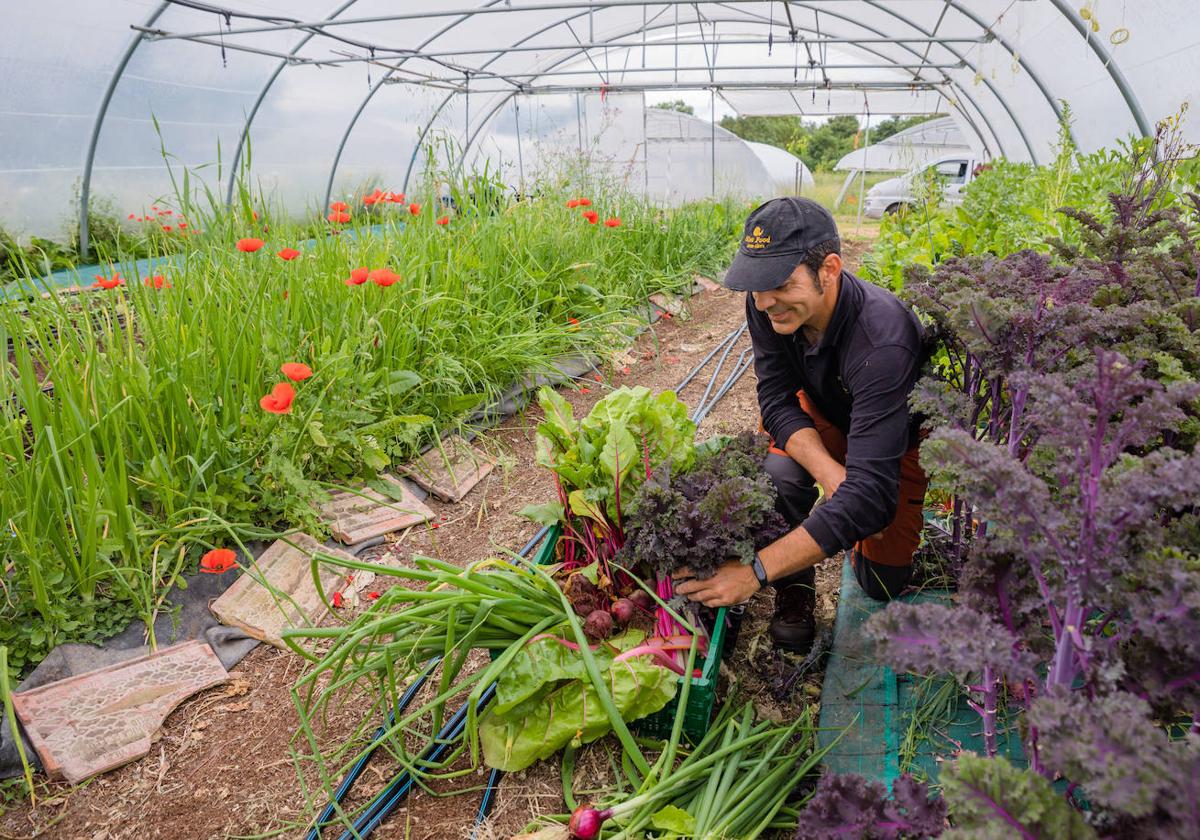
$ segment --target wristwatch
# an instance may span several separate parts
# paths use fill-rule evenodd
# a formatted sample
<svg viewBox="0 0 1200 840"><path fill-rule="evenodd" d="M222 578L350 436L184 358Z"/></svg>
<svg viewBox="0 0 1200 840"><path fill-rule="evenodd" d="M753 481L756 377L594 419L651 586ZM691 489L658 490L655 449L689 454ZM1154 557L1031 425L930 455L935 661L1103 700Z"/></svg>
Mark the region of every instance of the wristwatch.
<svg viewBox="0 0 1200 840"><path fill-rule="evenodd" d="M769 581L766 571L763 565L759 554L755 552L751 565L751 567L758 581L760 589L768 585Z"/></svg>

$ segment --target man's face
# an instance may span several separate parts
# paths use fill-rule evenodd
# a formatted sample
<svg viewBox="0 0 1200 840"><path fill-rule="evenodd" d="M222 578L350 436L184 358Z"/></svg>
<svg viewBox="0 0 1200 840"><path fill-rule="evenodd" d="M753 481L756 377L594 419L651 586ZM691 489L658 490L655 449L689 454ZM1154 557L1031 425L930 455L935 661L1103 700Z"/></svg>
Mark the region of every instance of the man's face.
<svg viewBox="0 0 1200 840"><path fill-rule="evenodd" d="M806 324L812 322L825 304L823 291L817 287L814 276L807 266L800 263L781 287L761 292L752 292L755 307L768 315L772 327L778 335L791 335Z"/></svg>

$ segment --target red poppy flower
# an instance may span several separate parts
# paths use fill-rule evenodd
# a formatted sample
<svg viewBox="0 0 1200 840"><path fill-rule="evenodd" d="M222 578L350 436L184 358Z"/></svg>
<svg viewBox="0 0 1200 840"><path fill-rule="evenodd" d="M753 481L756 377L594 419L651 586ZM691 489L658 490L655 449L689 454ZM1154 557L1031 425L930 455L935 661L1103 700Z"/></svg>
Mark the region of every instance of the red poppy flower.
<svg viewBox="0 0 1200 840"><path fill-rule="evenodd" d="M582 215L589 223L595 225L598 221L598 213L594 211L584 211Z"/></svg>
<svg viewBox="0 0 1200 840"><path fill-rule="evenodd" d="M620 218L614 217L610 217L605 220L604 225L611 228L619 227L622 223Z"/></svg>
<svg viewBox="0 0 1200 840"><path fill-rule="evenodd" d="M390 193L385 193L384 200L394 203L403 203L406 201L406 197L404 193L396 193L388 192Z"/></svg>
<svg viewBox="0 0 1200 840"><path fill-rule="evenodd" d="M367 281L370 273L366 267L360 267L353 270L350 274L349 278L344 281L346 285L362 285Z"/></svg>
<svg viewBox="0 0 1200 840"><path fill-rule="evenodd" d="M137 218L135 213L131 213L127 216L129 220L134 220Z"/></svg>
<svg viewBox="0 0 1200 840"><path fill-rule="evenodd" d="M577 206L584 207L588 207L592 205L591 199L580 197L582 198L577 199Z"/></svg>
<svg viewBox="0 0 1200 840"><path fill-rule="evenodd" d="M340 211L330 212L327 217L328 221L337 224L342 224L347 223L351 220L351 216L348 212Z"/></svg>
<svg viewBox="0 0 1200 840"><path fill-rule="evenodd" d="M233 550L225 548L212 549L203 556L200 563L200 571L212 574L221 574L236 566L236 554Z"/></svg>
<svg viewBox="0 0 1200 840"><path fill-rule="evenodd" d="M102 289L112 289L126 284L118 272L110 278L106 278L101 275L95 275L96 281L92 287L98 287Z"/></svg>
<svg viewBox="0 0 1200 840"><path fill-rule="evenodd" d="M181 221L177 223L180 230L185 230L188 226L186 222L182 221Z"/></svg>
<svg viewBox="0 0 1200 840"><path fill-rule="evenodd" d="M290 413L295 394L294 388L288 383L282 382L276 384L270 393L260 398L260 406L269 413L282 414Z"/></svg>
<svg viewBox="0 0 1200 840"><path fill-rule="evenodd" d="M253 220L257 221L259 217L257 213L257 212L252 210L252 216Z"/></svg>
<svg viewBox="0 0 1200 840"><path fill-rule="evenodd" d="M589 394L591 391L591 389L587 387L582 387L579 389L581 393L585 394Z"/></svg>
<svg viewBox="0 0 1200 840"><path fill-rule="evenodd" d="M289 247L283 249L277 253L278 257L286 261L290 261L295 259L302 253L297 250Z"/></svg>
<svg viewBox="0 0 1200 840"><path fill-rule="evenodd" d="M383 200L384 192L377 188L371 193L363 197L363 204L369 206L373 205Z"/></svg>
<svg viewBox="0 0 1200 840"><path fill-rule="evenodd" d="M306 364L294 362L288 362L281 365L281 371L287 378L295 382L299 382L311 377L313 373L312 369Z"/></svg>
<svg viewBox="0 0 1200 840"><path fill-rule="evenodd" d="M576 325L576 327L579 323L579 320L577 318L573 317L568 317L568 322L572 325Z"/></svg>
<svg viewBox="0 0 1200 840"><path fill-rule="evenodd" d="M431 525L431 529L436 529L440 528L440 523L438 522L432 522Z"/></svg>
<svg viewBox="0 0 1200 840"><path fill-rule="evenodd" d="M171 232L172 230L172 226L166 225L168 226L162 226L162 230L165 232Z"/></svg>
<svg viewBox="0 0 1200 840"><path fill-rule="evenodd" d="M159 209L157 205L152 205L152 206L151 210L157 213Z"/></svg>
<svg viewBox="0 0 1200 840"><path fill-rule="evenodd" d="M442 216L436 220L436 224L444 226L449 224L449 216Z"/></svg>
<svg viewBox="0 0 1200 840"><path fill-rule="evenodd" d="M265 244L263 240L255 238L241 238L236 244L237 250L247 253L257 252Z"/></svg>
<svg viewBox="0 0 1200 840"><path fill-rule="evenodd" d="M372 591L367 593L367 598L371 600L377 600L381 597L379 591Z"/></svg>
<svg viewBox="0 0 1200 840"><path fill-rule="evenodd" d="M341 608L343 604L343 597L341 592L335 592L332 596L332 604L334 608Z"/></svg>
<svg viewBox="0 0 1200 840"><path fill-rule="evenodd" d="M409 210L412 215L419 215L422 206L418 203L411 203L409 206Z"/></svg>
<svg viewBox="0 0 1200 840"><path fill-rule="evenodd" d="M593 379L597 382L603 382L603 379L601 375L602 374L596 373L594 374L593 375Z"/></svg>
<svg viewBox="0 0 1200 840"><path fill-rule="evenodd" d="M330 204L330 210L336 212L344 212L350 210L347 204L340 201L335 201Z"/></svg>
<svg viewBox="0 0 1200 840"><path fill-rule="evenodd" d="M389 287L399 281L401 277L387 268L375 269L369 273L369 279L376 284L382 287Z"/></svg>
<svg viewBox="0 0 1200 840"><path fill-rule="evenodd" d="M169 209L165 209L165 210L159 212L159 215L173 216L173 210Z"/></svg>
<svg viewBox="0 0 1200 840"><path fill-rule="evenodd" d="M566 202L566 207L569 209L573 209L577 208L580 204L580 199L571 199Z"/></svg>
<svg viewBox="0 0 1200 840"><path fill-rule="evenodd" d="M143 278L144 285L151 286L156 289L172 288L172 284L162 275L153 275L155 276Z"/></svg>

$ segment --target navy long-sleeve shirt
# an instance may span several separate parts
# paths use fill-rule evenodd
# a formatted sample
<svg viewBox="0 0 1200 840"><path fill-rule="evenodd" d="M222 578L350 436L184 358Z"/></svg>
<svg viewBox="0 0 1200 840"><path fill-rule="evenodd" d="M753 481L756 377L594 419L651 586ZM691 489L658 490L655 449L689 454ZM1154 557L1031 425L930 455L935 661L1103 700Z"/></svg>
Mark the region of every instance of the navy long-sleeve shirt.
<svg viewBox="0 0 1200 840"><path fill-rule="evenodd" d="M890 292L843 271L837 301L829 326L816 345L809 345L801 328L791 335L777 335L765 313L756 310L751 293L746 294L747 320L753 346L759 405L765 429L781 450L795 431L815 427L812 419L799 405L797 393L801 388L824 417L847 436L846 478L829 500L815 510L802 524L828 557L885 528L893 520L898 502L900 462L904 453L916 440L917 425L910 416L907 398L919 374L923 330L914 313Z"/></svg>

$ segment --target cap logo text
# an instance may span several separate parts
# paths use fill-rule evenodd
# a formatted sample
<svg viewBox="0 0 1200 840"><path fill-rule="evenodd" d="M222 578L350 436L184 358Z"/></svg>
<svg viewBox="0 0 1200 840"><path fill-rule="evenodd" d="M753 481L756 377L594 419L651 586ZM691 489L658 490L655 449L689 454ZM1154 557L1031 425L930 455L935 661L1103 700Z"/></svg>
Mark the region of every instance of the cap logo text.
<svg viewBox="0 0 1200 840"><path fill-rule="evenodd" d="M771 237L769 234L765 235L763 229L759 226L755 226L750 235L744 236L744 247L748 250L757 250L762 249L771 243Z"/></svg>

